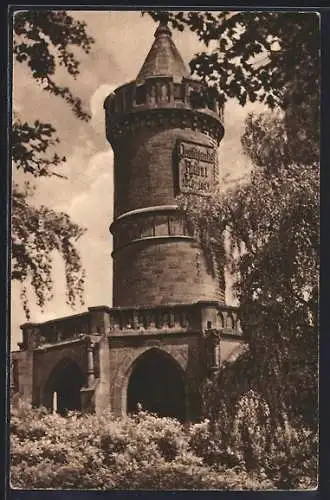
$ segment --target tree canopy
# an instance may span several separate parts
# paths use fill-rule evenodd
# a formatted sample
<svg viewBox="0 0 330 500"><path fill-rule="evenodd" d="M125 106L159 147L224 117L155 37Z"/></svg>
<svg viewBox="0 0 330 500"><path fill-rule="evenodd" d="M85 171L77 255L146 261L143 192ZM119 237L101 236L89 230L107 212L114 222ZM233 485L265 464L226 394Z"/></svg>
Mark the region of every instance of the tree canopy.
<svg viewBox="0 0 330 500"><path fill-rule="evenodd" d="M294 88L296 105L302 104L307 95L317 99L320 79L319 42L319 15L314 13L266 11L254 12L212 12L198 11L176 12L148 11L152 18L157 21L166 19L172 27L181 31L188 27L209 49L195 55L190 63L192 74L199 77L209 85L216 87L222 99L235 98L243 105L249 100L253 102L257 100L264 102L271 107L278 105L285 107L290 103L287 98L287 92L296 81L300 84Z"/></svg>
<svg viewBox="0 0 330 500"><path fill-rule="evenodd" d="M298 416L315 425L317 402L318 307L319 247L319 172L317 166L292 163L288 154L274 153L274 146L283 133L284 127L283 122L275 120L272 114L248 118L242 144L246 152L254 161L254 168L244 181L230 189L217 191L208 197L185 196L180 201L185 209L187 218L197 234L208 260L218 267L227 265L233 280L233 288L240 305L240 315L243 331L249 347L248 353L240 363L243 387L247 380L263 393L272 409L272 414ZM223 373L209 396L207 408L211 412L221 407L226 398L218 395L223 393L222 385L228 374ZM228 245L224 250L223 233L227 234ZM233 377L237 386L237 374ZM282 146L286 150L284 140Z"/></svg>
<svg viewBox="0 0 330 500"><path fill-rule="evenodd" d="M27 181L23 187L14 182L12 196L12 279L22 283L21 296L27 319L30 315L29 286L35 292L37 306L43 307L52 297L53 281L52 274L54 251L59 252L64 258L67 301L73 307L79 298L83 303L84 272L79 253L75 245L78 238L84 233L84 229L73 222L67 214L54 211L42 206L35 206L33 198L33 190L27 176ZM13 53L15 61L26 65L35 81L44 91L64 99L68 104L77 118L86 121L91 117L84 108L81 99L73 94L69 88L56 84L56 73L60 67L64 68L69 76L75 79L79 74L79 60L75 53L79 49L89 53L94 39L88 35L85 23L75 19L65 11L37 10L28 10L15 13L13 23ZM51 123L44 123L37 120L32 123L25 121L16 111L13 116L12 135L11 139L13 165L31 177L52 176L65 177L62 168L66 158L58 155L55 148L59 141L56 130Z"/></svg>
<svg viewBox="0 0 330 500"><path fill-rule="evenodd" d="M83 107L81 99L73 95L69 88L58 85L55 79L57 70L62 66L74 80L79 76L79 61L73 50L78 48L89 54L94 40L86 32L86 23L75 19L65 11L45 10L29 10L15 13L13 23L14 38L13 43L13 54L16 61L26 64L30 70L33 78L49 93L62 97L72 108L78 118L87 120L91 117Z"/></svg>

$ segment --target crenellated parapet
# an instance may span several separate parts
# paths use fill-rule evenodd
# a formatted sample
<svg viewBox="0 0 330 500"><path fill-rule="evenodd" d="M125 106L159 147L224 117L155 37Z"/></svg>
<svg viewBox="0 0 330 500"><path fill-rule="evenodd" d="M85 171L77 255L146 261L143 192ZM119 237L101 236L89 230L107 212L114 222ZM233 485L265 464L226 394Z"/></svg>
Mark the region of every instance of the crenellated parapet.
<svg viewBox="0 0 330 500"><path fill-rule="evenodd" d="M78 315L66 317L42 323L27 323L22 325L23 337L22 349L27 350L33 350L50 345L63 345L68 342L86 341L91 336L97 340L102 332L110 337L126 336L188 334L192 333L200 335L211 329L215 329L225 336L241 337L242 333L238 316L238 309L234 307L220 304L216 302L202 301L194 304L170 305L155 307L135 307L125 308L121 307L111 308L104 306L89 308L88 312Z"/></svg>
<svg viewBox="0 0 330 500"><path fill-rule="evenodd" d="M80 339L82 335L91 332L91 319L87 311L84 313L41 323L26 323L21 326L23 334L23 342L19 343L20 350L33 350L39 346L47 343L54 344L74 339Z"/></svg>
<svg viewBox="0 0 330 500"><path fill-rule="evenodd" d="M199 302L194 304L177 305L175 304L161 307L143 308L111 308L111 321L110 336L127 335L139 335L167 333L196 333L201 334L211 328L215 328L225 335L242 336L237 307L223 306L217 303L207 302Z"/></svg>
<svg viewBox="0 0 330 500"><path fill-rule="evenodd" d="M108 141L114 144L121 138L134 133L142 127L151 128L171 127L180 128L189 128L193 130L198 130L208 135L219 145L224 133L223 122L223 107L219 107L217 100L208 96L202 83L190 78L183 78L177 83L174 77L165 76L149 77L143 82L134 81L120 87L107 97L104 104L107 116L106 128Z"/></svg>

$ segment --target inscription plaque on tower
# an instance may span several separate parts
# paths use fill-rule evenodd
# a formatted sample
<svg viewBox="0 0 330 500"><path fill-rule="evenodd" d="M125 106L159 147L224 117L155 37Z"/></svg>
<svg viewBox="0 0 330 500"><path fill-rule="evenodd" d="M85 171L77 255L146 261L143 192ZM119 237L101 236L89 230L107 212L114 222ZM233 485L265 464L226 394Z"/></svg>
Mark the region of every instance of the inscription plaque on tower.
<svg viewBox="0 0 330 500"><path fill-rule="evenodd" d="M192 193L202 195L208 194L210 191L216 180L216 149L211 146L204 145L188 141L180 140L177 144L178 172L179 188L181 193Z"/></svg>

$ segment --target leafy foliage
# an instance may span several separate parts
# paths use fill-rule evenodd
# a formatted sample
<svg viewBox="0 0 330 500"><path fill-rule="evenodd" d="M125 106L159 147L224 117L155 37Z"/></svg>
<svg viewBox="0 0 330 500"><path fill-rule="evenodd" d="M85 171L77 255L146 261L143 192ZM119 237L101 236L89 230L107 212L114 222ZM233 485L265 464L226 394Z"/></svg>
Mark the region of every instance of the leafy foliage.
<svg viewBox="0 0 330 500"><path fill-rule="evenodd" d="M239 458L242 442L240 429L236 433L232 449L226 449L217 436L211 433L209 422L205 421L186 427L173 419L157 417L144 412L122 419L116 419L108 411L98 415L84 415L72 413L66 418L48 413L42 409L33 410L21 402L19 406L12 409L11 422L11 486L28 489L42 488L122 490L231 489L242 490L271 489L279 487L290 467L293 473L287 476L287 488L315 486L315 463L312 459L315 447L308 431L291 429L292 438L284 437L280 429L270 444L271 455L265 456L265 448L252 442L252 447L258 457L256 469L247 468L244 459ZM235 420L252 426L251 433L258 434L242 400ZM296 457L304 450L306 461L292 461L292 456L284 455L285 443L289 446L295 444Z"/></svg>
<svg viewBox="0 0 330 500"><path fill-rule="evenodd" d="M54 251L60 252L65 264L67 303L74 307L78 299L83 303L84 272L78 251L75 246L76 242L86 231L70 220L67 214L56 212L45 207L36 207L32 201L32 192L28 182L24 187L14 184L12 195L12 279L22 282L21 295L27 319L30 315L28 288L31 286L36 296L38 306L43 307L52 297L53 282L52 275ZM94 39L87 35L85 22L75 20L64 11L28 10L15 13L13 27L14 36L13 51L15 61L27 65L36 83L43 89L51 94L61 97L67 102L78 119L87 121L91 116L83 108L81 99L73 95L69 88L59 86L54 79L60 66L75 80L79 74L79 61L72 50L78 48L89 54ZM36 120L33 124L23 121L16 111L13 118L12 135L12 160L15 167L23 172L36 178L42 176L50 177L55 176L65 178L58 170L67 159L57 154L54 148L59 142L55 129L52 124Z"/></svg>
<svg viewBox="0 0 330 500"><path fill-rule="evenodd" d="M80 258L74 242L84 233L84 229L73 223L67 214L59 213L44 206L37 208L31 203L29 189L23 192L14 184L12 206L12 279L22 282L21 297L27 318L29 318L29 309L27 281L30 277L32 287L35 291L38 306L43 307L46 302L52 298L53 283L52 278L53 251L57 251L62 255L65 263L65 273L68 304L73 306L77 296L83 298L84 273L81 269Z"/></svg>
<svg viewBox="0 0 330 500"><path fill-rule="evenodd" d="M195 55L190 64L192 72L210 85L216 87L222 99L235 98L243 105L249 100L253 102L257 100L264 102L271 107L287 104L287 88L291 86L293 80L299 80L299 88L295 87L295 104L299 104L304 100L304 96L315 96L319 91L319 16L315 13L271 12L214 12L196 11L174 12L147 11L154 20L167 20L174 28L183 31L187 26L210 50Z"/></svg>
<svg viewBox="0 0 330 500"><path fill-rule="evenodd" d="M186 196L179 199L193 233L198 236L208 262L217 270L226 265L233 276L236 295L240 302L240 315L249 350L231 367L225 365L216 380L207 382L204 388L205 411L222 439L229 447L233 431L234 410L245 391L256 390L270 410L270 427L275 434L277 428L285 429L289 424L303 421L314 430L317 426L317 339L318 317L319 231L319 77L320 73L319 16L314 13L262 12L149 12L154 21L168 22L176 30L190 29L207 46L205 51L195 55L190 64L192 73L217 93L220 104L233 97L243 106L248 102L263 101L273 112L248 116L245 131L241 139L243 149L254 165L251 175L232 189L217 188L207 197Z"/></svg>
<svg viewBox="0 0 330 500"><path fill-rule="evenodd" d="M253 164L258 170L262 169L270 176L276 176L283 168L288 166L292 161L289 154L288 147L287 133L284 121L284 113L274 110L271 115L269 113L259 114L258 115L251 113L246 117L245 129L241 139L243 150L251 160Z"/></svg>
<svg viewBox="0 0 330 500"><path fill-rule="evenodd" d="M94 39L86 34L86 23L75 20L64 11L34 10L16 12L14 17L13 28L14 33L13 50L14 57L18 62L27 64L32 74L32 77L42 84L42 88L52 94L62 97L72 108L77 117L87 121L91 116L83 110L81 100L73 95L69 88L58 86L52 78L60 66L64 68L71 77L76 78L79 74L79 62L74 53L69 50L73 47L80 47L85 53L89 53Z"/></svg>
<svg viewBox="0 0 330 500"><path fill-rule="evenodd" d="M310 425L316 425L317 410L318 294L319 255L319 177L317 164L299 165L291 163L284 144L274 153L276 139L283 134L283 122L275 120L270 116L265 115L259 118L249 117L246 131L242 139L244 149L254 161L256 167L243 183L225 191L217 191L207 198L192 197L183 201L187 216L207 255L212 251L211 240L214 247L218 246L218 254L224 253L223 239L219 237L225 230L228 236L227 255L219 260L214 252L219 267L225 262L232 273L236 295L240 302L240 314L243 331L250 347L241 376L241 382L250 371L250 387L255 387L262 393L270 407L273 415L281 422L287 415L295 419L302 418ZM233 373L231 382L226 379L227 375L221 374L215 389L218 401L221 387L234 394L237 381ZM214 394L208 398L208 403L215 411L219 411Z"/></svg>
<svg viewBox="0 0 330 500"><path fill-rule="evenodd" d="M208 48L193 58L190 64L192 73L217 92L220 103L235 97L243 107L248 102L261 101L273 109L273 114L249 115L241 142L244 151L252 160L254 167L246 182L224 192L217 189L207 198L187 197L180 201L194 232L198 235L208 261L218 268L227 265L234 277L234 288L240 303L242 326L249 345L249 352L240 362L248 372L250 387L258 388L270 406L275 421L282 422L289 415L292 419L302 418L312 426L316 422L317 366L318 287L319 257L319 75L320 71L319 36L319 17L314 13L262 12L162 12L148 11L152 18L170 23L174 29L190 29ZM226 369L220 375L211 396L207 398L209 414L226 425L231 417L230 408L234 407L234 399L219 409L219 392L226 398L221 389L223 385L237 397L237 376L248 390L237 364L236 374ZM229 244L226 255L224 249L224 233Z"/></svg>
<svg viewBox="0 0 330 500"><path fill-rule="evenodd" d="M55 130L51 124L42 123L36 120L32 126L26 122L22 123L18 118L13 124L12 131L12 158L17 169L21 169L26 173L32 174L34 177L43 176L49 176L53 175L63 177L60 173L54 172L51 168L59 166L66 160L65 157L59 157L55 152L49 159L49 148L59 143L58 137L54 137Z"/></svg>

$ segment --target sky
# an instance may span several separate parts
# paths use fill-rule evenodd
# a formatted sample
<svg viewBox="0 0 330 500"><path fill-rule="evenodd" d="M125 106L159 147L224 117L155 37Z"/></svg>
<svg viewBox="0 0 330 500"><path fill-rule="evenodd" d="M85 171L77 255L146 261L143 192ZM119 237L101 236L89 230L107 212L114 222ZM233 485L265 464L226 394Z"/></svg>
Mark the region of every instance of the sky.
<svg viewBox="0 0 330 500"><path fill-rule="evenodd" d="M61 141L57 151L66 156L67 160L61 171L68 179L53 178L29 179L36 184L35 205L45 205L55 210L67 212L73 221L88 229L78 243L83 265L86 271L85 305L72 310L66 303L64 279L64 266L59 255L54 258L54 297L42 312L35 304L31 295L31 322L40 322L84 311L91 306L112 305L112 239L108 229L113 217L113 152L105 137L105 129L103 104L105 97L120 85L135 79L153 42L156 25L148 15L143 16L137 11L68 11L73 17L86 21L88 33L96 39L88 56L82 51L77 52L80 62L80 76L75 80L63 72L59 73L56 81L69 87L80 98L93 117L88 123L79 121L68 106L61 98L49 95L30 75L24 64L14 63L13 72L13 110L19 113L21 119L25 121L51 121ZM230 101L226 104L224 117L225 135L219 149L220 167L222 174L228 174L233 182L249 170L249 162L241 150L240 137L244 129L244 122L249 111L262 112L264 108L259 104L248 104L243 108L236 102ZM11 327L12 333L11 350L16 349L21 339L20 325L27 321L19 298L20 286L13 281L11 291ZM187 31L181 32L173 31L173 39L187 66L195 53L205 50L205 46L197 40L197 36ZM29 177L13 170L13 182L21 183ZM234 303L229 289L227 296L227 303Z"/></svg>

